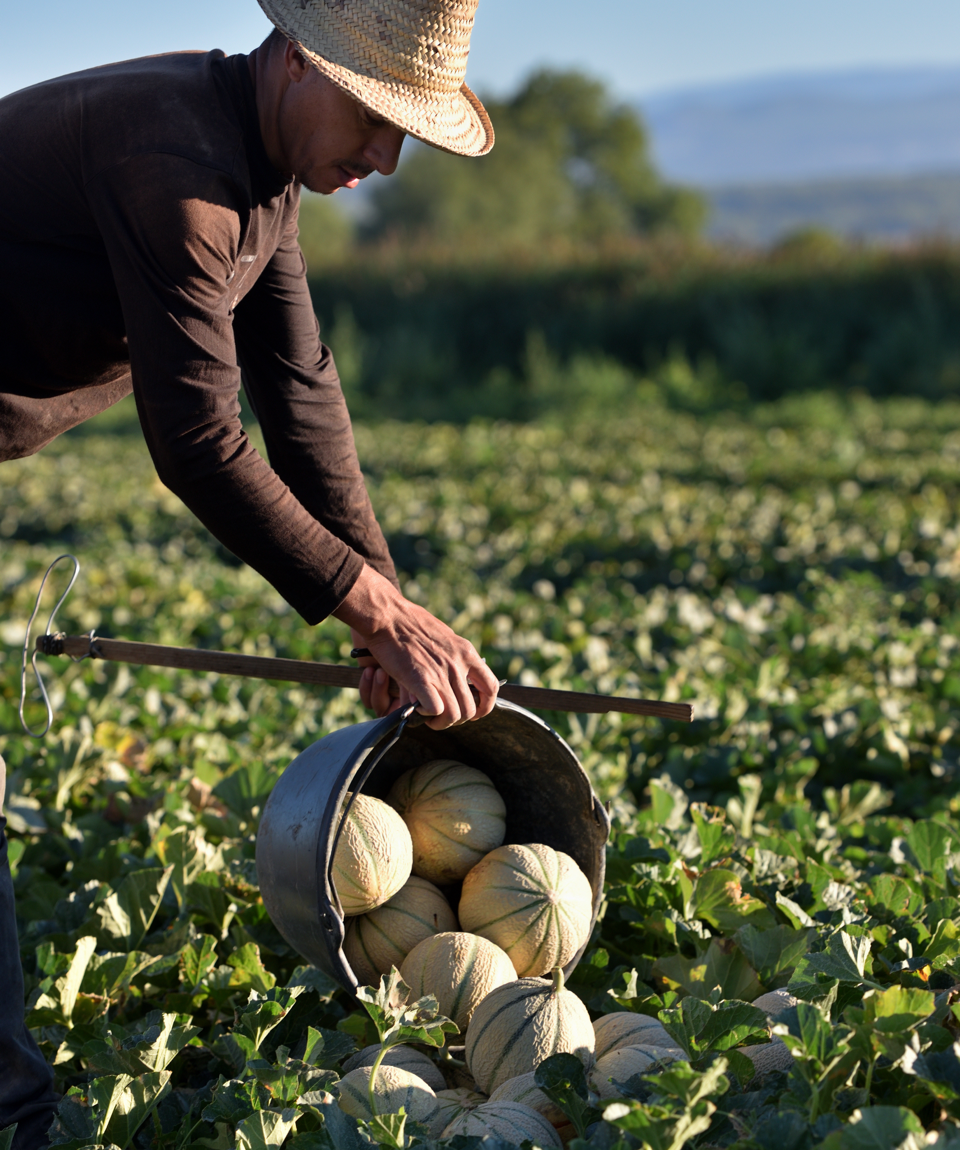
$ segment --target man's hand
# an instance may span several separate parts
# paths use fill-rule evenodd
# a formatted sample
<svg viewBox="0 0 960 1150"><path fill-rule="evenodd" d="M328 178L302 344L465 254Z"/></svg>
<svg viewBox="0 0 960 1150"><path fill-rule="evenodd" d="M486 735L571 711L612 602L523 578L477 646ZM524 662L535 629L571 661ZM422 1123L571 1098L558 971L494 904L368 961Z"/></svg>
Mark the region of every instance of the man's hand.
<svg viewBox="0 0 960 1150"><path fill-rule="evenodd" d="M423 608L406 599L389 581L367 566L334 616L351 627L355 646L368 648L372 658L360 660L367 668L361 686L362 701L379 715L416 700L419 713L429 717L427 724L437 730L490 714L497 696L498 682L472 645ZM389 693L391 678L399 685L400 698L392 698Z"/></svg>

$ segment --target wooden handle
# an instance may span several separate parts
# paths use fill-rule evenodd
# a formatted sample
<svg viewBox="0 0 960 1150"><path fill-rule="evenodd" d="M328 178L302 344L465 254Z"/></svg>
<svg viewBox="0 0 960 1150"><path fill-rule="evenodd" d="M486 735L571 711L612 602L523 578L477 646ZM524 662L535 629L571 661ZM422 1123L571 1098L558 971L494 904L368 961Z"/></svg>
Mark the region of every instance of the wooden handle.
<svg viewBox="0 0 960 1150"><path fill-rule="evenodd" d="M183 648L87 636L65 637L46 635L37 638L36 649L46 655L66 655L76 658L88 657L131 664L210 672L269 680L299 682L358 689L362 673L360 668L273 657L250 656L210 650ZM686 722L693 721L693 707L689 704L598 695L587 693L505 684L500 687L499 697L529 708L579 713L603 713L614 712L652 716Z"/></svg>

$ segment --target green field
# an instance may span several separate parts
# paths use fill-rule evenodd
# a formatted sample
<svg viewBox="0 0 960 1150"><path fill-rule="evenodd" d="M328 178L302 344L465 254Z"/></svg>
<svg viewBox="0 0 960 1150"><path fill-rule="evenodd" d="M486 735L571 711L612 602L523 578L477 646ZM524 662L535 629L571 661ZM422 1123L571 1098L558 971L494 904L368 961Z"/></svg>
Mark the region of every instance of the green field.
<svg viewBox="0 0 960 1150"><path fill-rule="evenodd" d="M571 743L615 817L606 911L573 985L593 1012L629 1009L662 1017L686 1055L679 1068L630 1085L628 1102L591 1131L590 1146L676 1150L685 1143L753 1150L883 1150L960 1139L960 1053L953 985L960 982L960 831L957 827L960 696L957 577L960 572L960 405L813 396L704 417L671 408L641 386L609 412L549 423L384 424L357 427L358 449L406 591L473 640L501 679L695 702L698 720L689 726L623 717L545 716ZM331 730L364 718L355 693L51 659L44 665L58 714L52 734L37 744L21 736L17 720L19 647L42 569L64 549L79 555L84 571L57 624L66 631L346 663L350 638L336 622L309 629L253 572L237 565L155 479L143 442L123 430L123 413L113 425L62 438L37 458L4 464L0 538L0 750L9 764L9 826L22 920L21 940L35 1029L66 1091L59 1138L66 1147L361 1147L371 1135L338 1118L327 1093L346 1054L374 1033L361 1010L289 951L264 914L252 864L257 818L274 780L296 753ZM738 1002L785 985L804 1002L782 1021L793 1069L756 1079L739 1048L769 1041L767 1020Z"/></svg>

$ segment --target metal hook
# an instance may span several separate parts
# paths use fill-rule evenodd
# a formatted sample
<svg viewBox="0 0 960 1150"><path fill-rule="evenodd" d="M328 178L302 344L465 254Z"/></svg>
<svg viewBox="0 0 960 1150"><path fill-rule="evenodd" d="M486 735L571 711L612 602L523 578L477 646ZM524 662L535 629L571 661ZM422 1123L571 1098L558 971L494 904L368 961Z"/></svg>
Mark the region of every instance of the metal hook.
<svg viewBox="0 0 960 1150"><path fill-rule="evenodd" d="M48 733L53 721L53 709L41 674L37 664L38 652L34 651L30 662L37 680L47 712L47 721L42 731L37 733L31 730L24 717L26 698L27 663L29 652L31 630L39 610L45 585L54 567L63 559L71 560L74 566L72 575L67 586L53 608L48 619L45 635L53 635L52 628L56 615L72 589L80 571L80 564L78 559L69 552L59 556L50 563L41 581L33 611L27 625L22 655L21 676L21 693L19 709L19 716L22 728L28 736L39 740Z"/></svg>

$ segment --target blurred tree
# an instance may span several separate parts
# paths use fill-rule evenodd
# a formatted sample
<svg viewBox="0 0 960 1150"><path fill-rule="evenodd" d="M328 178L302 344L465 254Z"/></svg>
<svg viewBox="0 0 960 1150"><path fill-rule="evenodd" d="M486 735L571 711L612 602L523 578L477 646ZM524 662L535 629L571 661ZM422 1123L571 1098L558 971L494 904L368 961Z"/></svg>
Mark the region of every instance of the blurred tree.
<svg viewBox="0 0 960 1150"><path fill-rule="evenodd" d="M420 145L394 176L375 191L373 215L364 230L368 237L522 245L557 238L589 242L614 235L639 234L670 230L688 234L698 230L706 214L702 199L691 191L665 185L650 163L646 131L638 113L628 106L615 104L603 84L578 73L545 70L535 73L511 100L485 102L496 130L496 148L480 161L450 156Z"/></svg>

